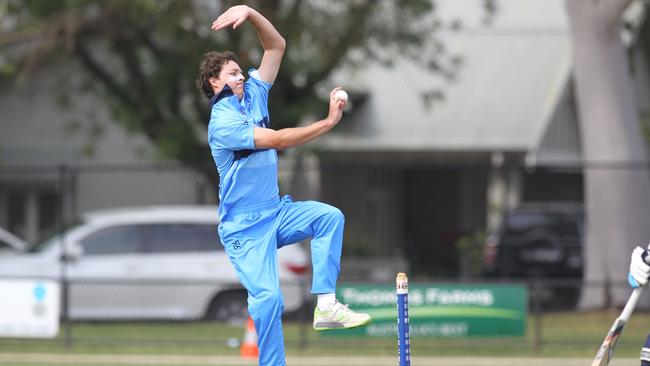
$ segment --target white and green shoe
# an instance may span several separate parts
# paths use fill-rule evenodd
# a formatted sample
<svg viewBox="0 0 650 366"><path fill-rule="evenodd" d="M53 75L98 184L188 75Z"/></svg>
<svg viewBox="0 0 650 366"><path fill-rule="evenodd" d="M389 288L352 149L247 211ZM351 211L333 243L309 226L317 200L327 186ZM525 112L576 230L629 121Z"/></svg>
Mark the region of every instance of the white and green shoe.
<svg viewBox="0 0 650 366"><path fill-rule="evenodd" d="M322 311L317 307L315 308L314 313L313 328L319 331L323 330L346 329L364 326L371 322L371 318L368 314L355 312L349 309L348 306L335 301L327 310Z"/></svg>

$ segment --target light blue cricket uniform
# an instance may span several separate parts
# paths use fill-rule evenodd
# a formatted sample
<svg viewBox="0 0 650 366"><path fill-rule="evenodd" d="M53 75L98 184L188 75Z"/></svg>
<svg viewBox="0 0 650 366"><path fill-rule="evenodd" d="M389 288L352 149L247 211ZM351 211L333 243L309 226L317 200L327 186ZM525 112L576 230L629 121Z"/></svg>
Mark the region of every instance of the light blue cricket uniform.
<svg viewBox="0 0 650 366"><path fill-rule="evenodd" d="M248 310L255 323L260 351L259 364L265 366L285 366L285 357L281 318L283 304L278 275L277 248L312 237L311 247L313 272L312 294L335 292L336 281L339 274L344 218L340 209L315 201L293 202L289 196L280 197L277 180L277 152L273 149L255 149L253 131L254 127L269 127L268 93L272 85L260 79L257 70L251 69L244 85L244 96L241 102L228 86L211 99L211 114L208 130L209 143L220 177L219 196L220 200L219 213L221 220L219 227L220 238L241 282L248 291Z"/></svg>

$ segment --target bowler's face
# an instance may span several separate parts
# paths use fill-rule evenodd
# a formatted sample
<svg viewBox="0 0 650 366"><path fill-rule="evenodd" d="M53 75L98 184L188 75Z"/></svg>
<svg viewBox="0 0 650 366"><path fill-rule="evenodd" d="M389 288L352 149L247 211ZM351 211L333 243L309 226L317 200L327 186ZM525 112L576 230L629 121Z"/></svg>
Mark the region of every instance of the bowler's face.
<svg viewBox="0 0 650 366"><path fill-rule="evenodd" d="M241 69L237 63L233 61L229 61L223 65L219 77L219 81L221 85L228 85L233 92L235 94L241 99L243 98L244 90L244 81L245 79Z"/></svg>

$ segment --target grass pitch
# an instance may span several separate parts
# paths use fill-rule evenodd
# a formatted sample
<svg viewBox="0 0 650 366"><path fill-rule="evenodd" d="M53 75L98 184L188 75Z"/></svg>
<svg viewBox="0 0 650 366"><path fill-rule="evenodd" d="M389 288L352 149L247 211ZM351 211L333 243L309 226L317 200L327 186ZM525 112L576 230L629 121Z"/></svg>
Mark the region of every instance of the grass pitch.
<svg viewBox="0 0 650 366"><path fill-rule="evenodd" d="M61 334L54 340L0 339L0 364L28 366L117 365L256 365L255 361L241 359L236 344L243 337L244 327L215 323L73 323L68 334L71 344L66 348L65 341L66 328L62 328ZM596 312L568 312L544 314L541 318L529 317L526 337L498 338L412 338L413 366L434 365L547 365L588 365L619 311L613 310ZM285 324L285 338L289 366L314 365L358 366L373 365L395 365L397 356L397 341L391 338L322 337L307 326L292 322ZM637 365L639 352L650 330L650 312L634 312L616 348L613 365Z"/></svg>

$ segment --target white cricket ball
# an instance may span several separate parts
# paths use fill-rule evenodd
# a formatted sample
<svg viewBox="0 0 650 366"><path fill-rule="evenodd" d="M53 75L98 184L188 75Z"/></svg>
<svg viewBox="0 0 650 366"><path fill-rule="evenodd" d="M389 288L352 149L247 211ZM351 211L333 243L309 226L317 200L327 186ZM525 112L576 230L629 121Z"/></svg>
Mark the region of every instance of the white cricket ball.
<svg viewBox="0 0 650 366"><path fill-rule="evenodd" d="M347 102L348 100L348 95L346 91L342 90L338 90L334 95L335 99L345 101L343 102Z"/></svg>

